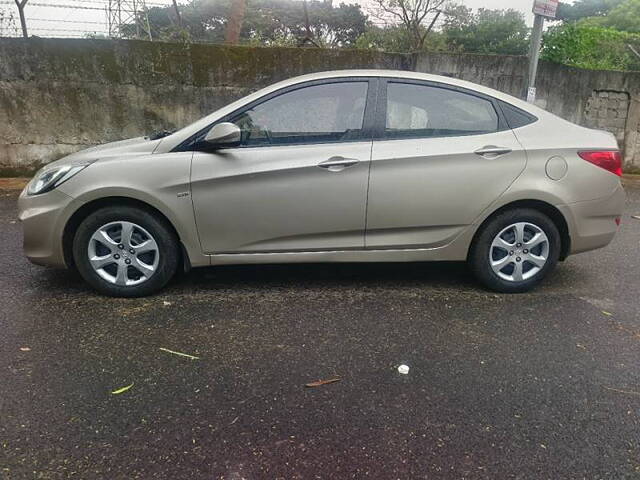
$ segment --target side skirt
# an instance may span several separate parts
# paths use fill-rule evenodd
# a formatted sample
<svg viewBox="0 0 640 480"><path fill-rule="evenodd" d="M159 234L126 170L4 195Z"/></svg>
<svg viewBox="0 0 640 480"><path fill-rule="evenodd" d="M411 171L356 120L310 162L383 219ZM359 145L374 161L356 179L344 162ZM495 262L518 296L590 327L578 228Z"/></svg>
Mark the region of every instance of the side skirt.
<svg viewBox="0 0 640 480"><path fill-rule="evenodd" d="M241 254L215 254L210 256L211 265L257 264L304 263L358 262L409 262L432 261L466 261L467 249L453 248L453 244L444 247L419 249L383 250L360 250L338 251L261 253Z"/></svg>

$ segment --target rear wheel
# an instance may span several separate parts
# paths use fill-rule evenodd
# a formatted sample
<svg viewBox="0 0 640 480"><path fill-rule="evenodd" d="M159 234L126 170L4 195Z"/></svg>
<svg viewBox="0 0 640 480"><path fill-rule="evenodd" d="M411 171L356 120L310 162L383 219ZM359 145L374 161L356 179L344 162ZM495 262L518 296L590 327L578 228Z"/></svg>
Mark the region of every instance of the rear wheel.
<svg viewBox="0 0 640 480"><path fill-rule="evenodd" d="M79 226L74 238L73 247L74 260L82 277L98 291L109 296L134 297L148 295L162 288L173 276L177 269L179 257L178 242L172 230L163 221L152 214L139 208L123 206L115 206L101 209L88 216Z"/></svg>
<svg viewBox="0 0 640 480"><path fill-rule="evenodd" d="M560 235L557 228L550 218L536 210L528 209L515 209L501 213L488 221L482 228L475 240L469 255L469 264L477 279L484 285L493 290L506 293L526 292L535 287L556 265L560 254L561 242Z"/></svg>

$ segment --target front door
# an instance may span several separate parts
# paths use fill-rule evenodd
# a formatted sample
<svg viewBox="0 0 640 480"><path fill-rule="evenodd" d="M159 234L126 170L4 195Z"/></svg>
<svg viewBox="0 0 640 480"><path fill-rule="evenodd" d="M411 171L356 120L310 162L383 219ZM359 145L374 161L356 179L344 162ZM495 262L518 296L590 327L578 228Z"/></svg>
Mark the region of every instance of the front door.
<svg viewBox="0 0 640 480"><path fill-rule="evenodd" d="M309 83L288 88L242 108L221 121L231 121L242 129L242 141L240 147L211 151L198 151L194 153L192 168L192 197L202 249L207 254L338 250L363 248L366 211L366 199L371 143L367 109L368 79L352 78Z"/></svg>
<svg viewBox="0 0 640 480"><path fill-rule="evenodd" d="M504 192L524 169L526 164L526 154L513 133L504 123L493 99L472 92L442 85L390 80L382 89L379 107L381 112L378 139L373 141L366 236L366 248L434 248L448 244L469 225Z"/></svg>

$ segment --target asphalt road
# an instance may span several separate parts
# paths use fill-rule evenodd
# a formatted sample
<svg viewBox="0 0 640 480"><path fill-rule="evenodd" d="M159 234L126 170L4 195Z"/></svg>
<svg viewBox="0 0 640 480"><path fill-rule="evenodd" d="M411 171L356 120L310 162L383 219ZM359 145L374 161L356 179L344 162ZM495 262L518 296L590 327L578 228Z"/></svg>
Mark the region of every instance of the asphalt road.
<svg viewBox="0 0 640 480"><path fill-rule="evenodd" d="M629 198L622 231L608 249L569 258L535 293L509 296L485 292L470 280L462 264L320 265L230 267L195 270L155 297L131 300L98 297L71 273L32 266L22 257L20 224L16 221L15 192L0 191L0 478L101 479L377 478L613 479L640 478L640 221L630 217L640 213L640 185L628 189ZM305 389L307 382L341 376L341 382ZM194 360L159 350L164 348L200 357ZM410 365L409 375L399 375L397 365ZM110 392L134 383L128 391L115 395Z"/></svg>

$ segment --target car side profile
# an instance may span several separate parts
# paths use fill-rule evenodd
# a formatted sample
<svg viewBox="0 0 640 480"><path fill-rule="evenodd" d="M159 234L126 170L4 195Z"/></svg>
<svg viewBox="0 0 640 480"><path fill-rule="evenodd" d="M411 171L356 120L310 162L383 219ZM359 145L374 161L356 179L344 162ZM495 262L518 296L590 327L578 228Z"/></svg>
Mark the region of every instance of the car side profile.
<svg viewBox="0 0 640 480"><path fill-rule="evenodd" d="M617 232L624 203L620 152L613 134L581 127L499 91L455 79L405 71L351 70L308 74L272 85L237 101L174 133L126 140L84 150L43 167L19 197L19 217L24 227L24 251L35 264L77 269L84 279L98 291L111 296L143 296L161 289L180 268L246 263L466 261L481 284L499 292L523 292L531 289L569 255L606 246Z"/></svg>

